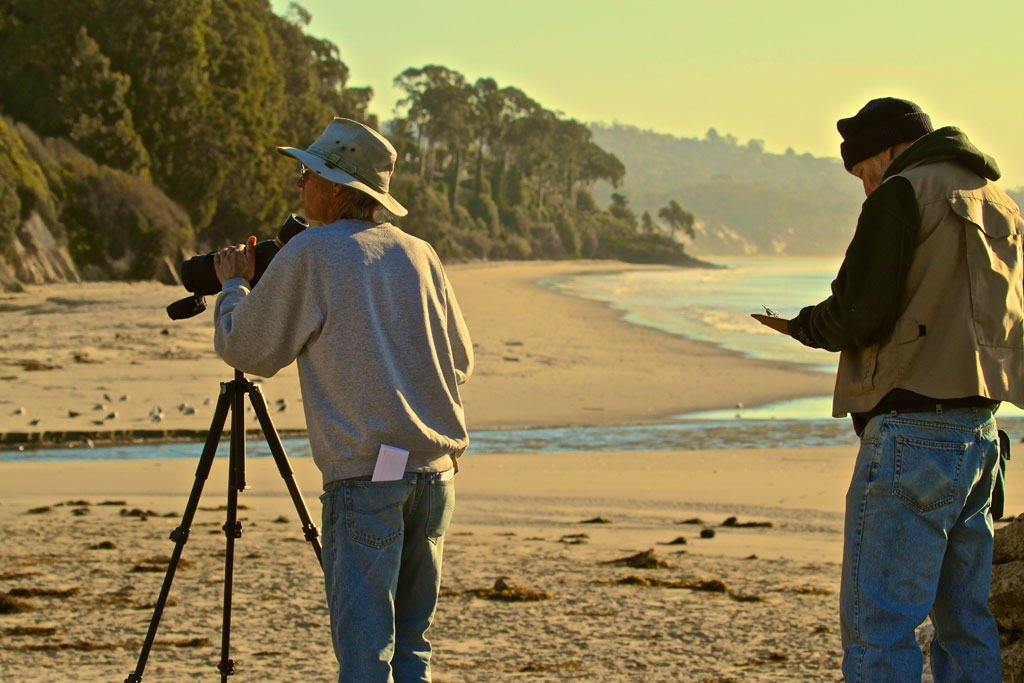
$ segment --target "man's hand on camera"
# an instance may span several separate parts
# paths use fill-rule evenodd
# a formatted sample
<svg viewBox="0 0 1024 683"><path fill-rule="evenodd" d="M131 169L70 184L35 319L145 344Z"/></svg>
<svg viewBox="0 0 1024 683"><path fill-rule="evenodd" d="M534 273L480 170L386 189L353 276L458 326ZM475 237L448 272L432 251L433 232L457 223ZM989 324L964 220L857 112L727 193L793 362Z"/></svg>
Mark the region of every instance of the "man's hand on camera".
<svg viewBox="0 0 1024 683"><path fill-rule="evenodd" d="M255 274L255 246L257 240L255 236L250 236L246 243L228 247L214 254L214 263L216 274L222 284L232 278L241 277L251 282Z"/></svg>

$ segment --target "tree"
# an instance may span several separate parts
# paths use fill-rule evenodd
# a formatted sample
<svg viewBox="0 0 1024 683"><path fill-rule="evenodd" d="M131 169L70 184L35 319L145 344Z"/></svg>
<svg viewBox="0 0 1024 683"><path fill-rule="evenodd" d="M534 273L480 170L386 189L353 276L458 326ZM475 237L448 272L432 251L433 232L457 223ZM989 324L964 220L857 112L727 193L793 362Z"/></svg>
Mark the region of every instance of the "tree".
<svg viewBox="0 0 1024 683"><path fill-rule="evenodd" d="M518 88L507 86L499 90L497 98L500 105L500 114L497 120L497 125L488 141L488 147L495 158L490 176L493 195L495 200L500 206L508 201L514 204L518 198L506 197L506 190L509 184L506 178L509 172L517 145L516 134L513 128L513 123L541 109L540 105ZM514 185L519 186L519 172L513 174L516 179Z"/></svg>
<svg viewBox="0 0 1024 683"><path fill-rule="evenodd" d="M471 96L472 118L472 125L474 129L477 145L476 167L474 174L474 194L480 195L483 185L484 150L499 137L502 129L504 104L502 94L495 80L491 78L480 78L474 84Z"/></svg>
<svg viewBox="0 0 1024 683"><path fill-rule="evenodd" d="M531 178L535 189L535 210L539 219L544 204L545 190L557 171L557 162L554 141L557 118L553 112L539 107L528 115L512 121L510 127L508 138L514 142L514 154L513 161L522 177Z"/></svg>
<svg viewBox="0 0 1024 683"><path fill-rule="evenodd" d="M669 226L674 236L677 231L682 231L692 239L695 238L694 224L695 218L693 214L683 209L676 200L670 200L668 205L660 209L658 214Z"/></svg>
<svg viewBox="0 0 1024 683"><path fill-rule="evenodd" d="M7 115L18 121L30 122L37 133L44 136L66 135L68 126L58 99L57 79L66 71L73 57L78 30L93 9L87 1L68 3L61 0L3 0L0 4L0 71L0 104Z"/></svg>
<svg viewBox="0 0 1024 683"><path fill-rule="evenodd" d="M58 79L58 102L66 123L64 133L83 152L103 164L134 173L148 175L149 156L133 125L131 112L126 103L126 96L130 86L130 79L125 75L110 71L110 60L100 52L99 47L83 25L76 36L74 54L67 70Z"/></svg>
<svg viewBox="0 0 1024 683"><path fill-rule="evenodd" d="M205 121L218 134L208 148L205 163L208 173L207 183L216 190L216 206L209 223L200 234L204 242L213 245L239 241L246 235L278 226L286 211L287 199L283 193L291 168L270 156L275 145L279 143L280 120L284 102L284 82L280 72L275 68L267 29L268 11L262 0L221 0L214 4L207 24L211 33L207 48L211 64L209 78L212 97L217 106L210 108Z"/></svg>
<svg viewBox="0 0 1024 683"><path fill-rule="evenodd" d="M609 213L615 217L625 221L634 231L637 226L637 219L635 214L628 205L628 200L623 194L615 192L611 194L612 203L609 208Z"/></svg>
<svg viewBox="0 0 1024 683"><path fill-rule="evenodd" d="M350 70L341 59L339 47L329 40L316 38L306 35L304 41L313 59L313 68L319 82L318 97L334 115L357 120L377 128L378 124L376 117L369 114L367 109L374 92L369 87L357 88L346 88Z"/></svg>
<svg viewBox="0 0 1024 683"><path fill-rule="evenodd" d="M448 186L449 206L455 208L462 155L472 134L470 122L472 115L471 95L472 89L460 73L439 65L428 65L421 68L408 68L393 80L395 85L406 92L407 96L397 103L396 109L406 108L407 118L415 124L421 142L426 139L428 152L421 162L421 174L430 181L434 178L436 160L435 156L438 144L443 144L449 161L446 176Z"/></svg>
<svg viewBox="0 0 1024 683"><path fill-rule="evenodd" d="M646 234L652 234L656 232L656 227L650 214L648 211L644 211L641 218L641 225L642 231Z"/></svg>
<svg viewBox="0 0 1024 683"><path fill-rule="evenodd" d="M604 180L610 183L615 188L619 187L626 173L625 165L613 154L605 150L592 141L587 144L579 164L576 180L581 183L590 184L598 180Z"/></svg>
<svg viewBox="0 0 1024 683"><path fill-rule="evenodd" d="M130 76L132 86L127 98L136 128L151 158L154 183L187 209L196 228L204 228L212 218L216 207L219 184L210 180L217 171L210 159L210 150L216 147L220 136L211 119L211 113L220 103L215 102L209 80L211 69L207 46L212 37L206 22L211 12L212 0L135 0L126 3L115 0L89 0L94 6L86 22L89 32L111 61L111 69Z"/></svg>

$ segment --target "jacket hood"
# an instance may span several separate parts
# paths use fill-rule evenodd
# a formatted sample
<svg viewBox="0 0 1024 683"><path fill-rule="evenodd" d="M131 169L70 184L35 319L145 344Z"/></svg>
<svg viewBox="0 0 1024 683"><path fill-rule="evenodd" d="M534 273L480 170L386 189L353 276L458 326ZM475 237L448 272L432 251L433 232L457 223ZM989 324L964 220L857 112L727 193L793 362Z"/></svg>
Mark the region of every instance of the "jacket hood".
<svg viewBox="0 0 1024 683"><path fill-rule="evenodd" d="M994 181L1000 179L1001 173L995 160L977 149L960 129L952 126L947 126L927 134L917 140L891 163L885 174L883 179L899 173L912 165L929 159L946 158L953 158L980 176Z"/></svg>

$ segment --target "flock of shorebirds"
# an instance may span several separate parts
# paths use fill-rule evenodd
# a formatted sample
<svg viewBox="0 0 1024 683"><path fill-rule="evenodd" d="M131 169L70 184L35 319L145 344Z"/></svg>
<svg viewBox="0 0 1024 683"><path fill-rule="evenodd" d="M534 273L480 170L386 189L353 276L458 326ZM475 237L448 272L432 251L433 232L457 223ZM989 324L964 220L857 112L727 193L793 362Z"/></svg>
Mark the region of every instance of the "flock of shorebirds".
<svg viewBox="0 0 1024 683"><path fill-rule="evenodd" d="M130 401L130 396L126 394L120 396L116 401L109 394L103 393L103 401L92 406L91 413L106 413L102 418L98 417L90 420L91 424L98 426L104 426L109 422L117 419L121 416L114 406L118 403L124 403ZM165 420L165 410L160 405L153 405L148 414L149 420L154 423L159 423ZM177 413L187 416L195 415L197 411L196 407L185 403L181 403L176 406ZM277 412L287 411L288 405L285 399L280 398L275 401ZM67 417L76 418L86 414L85 410L77 410L67 409ZM22 416L28 414L24 407L17 407L12 414ZM31 426L37 426L43 422L42 418L33 418L27 423ZM206 405L211 402L208 397L202 404ZM246 408L251 411L251 406Z"/></svg>

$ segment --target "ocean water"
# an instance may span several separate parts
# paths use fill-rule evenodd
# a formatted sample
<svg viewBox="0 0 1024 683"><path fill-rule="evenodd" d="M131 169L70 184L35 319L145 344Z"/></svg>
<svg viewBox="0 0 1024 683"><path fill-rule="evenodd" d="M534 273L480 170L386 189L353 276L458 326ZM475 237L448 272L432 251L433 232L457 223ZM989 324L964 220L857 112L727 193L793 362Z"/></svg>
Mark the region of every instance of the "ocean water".
<svg viewBox="0 0 1024 683"><path fill-rule="evenodd" d="M787 318L793 317L805 306L816 304L830 294L830 285L840 265L839 259L797 260L748 259L719 261L726 269L689 269L626 271L579 275L543 283L561 292L604 302L623 312L626 321L713 343L752 357L805 364L825 372L834 372L838 361L836 354L803 346L790 338L762 325L749 316L753 313L765 313L764 306Z"/></svg>
<svg viewBox="0 0 1024 683"><path fill-rule="evenodd" d="M761 259L717 260L725 269L688 269L627 271L586 274L548 281L543 283L560 292L603 302L622 312L626 321L709 342L754 358L798 363L834 375L838 364L838 354L807 347L762 325L750 317L750 313L763 313L766 307L786 318L795 317L803 307L816 304L831 295L831 283L839 269L841 259ZM849 423L831 419L831 396L820 396L737 410L710 411L678 417L689 423L729 422L734 428L750 422L773 431L791 421L816 423L818 431L831 432L825 424ZM1005 403L999 410L1000 423L1024 434L1024 411Z"/></svg>
<svg viewBox="0 0 1024 683"><path fill-rule="evenodd" d="M799 363L826 373L835 373L838 355L806 347L757 323L749 315L767 306L787 318L830 295L830 284L839 266L838 260L757 260L725 261L726 270L678 269L589 273L541 283L563 293L604 302L623 312L626 321L717 344L751 357ZM528 452L701 449L853 445L858 443L848 420L831 419L831 396L819 396L767 405L680 415L660 424L506 430L473 430L469 454ZM0 461L106 459L199 458L203 443L166 444L93 448L77 447L0 452ZM999 423L1018 442L1024 434L1024 412L1006 403L999 411ZM309 457L309 445L305 439L287 439L283 442L289 457ZM264 442L248 442L246 451L252 458L272 455ZM218 452L227 455L226 441Z"/></svg>

